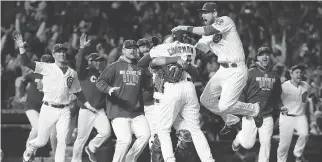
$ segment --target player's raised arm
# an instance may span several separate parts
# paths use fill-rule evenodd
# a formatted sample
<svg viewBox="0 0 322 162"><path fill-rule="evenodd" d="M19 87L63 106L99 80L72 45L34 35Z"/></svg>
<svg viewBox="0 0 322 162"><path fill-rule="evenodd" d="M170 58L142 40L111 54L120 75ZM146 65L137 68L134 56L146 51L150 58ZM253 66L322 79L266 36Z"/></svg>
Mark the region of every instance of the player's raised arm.
<svg viewBox="0 0 322 162"><path fill-rule="evenodd" d="M84 34L80 37L80 48L77 55L76 64L76 70L78 74L79 79L82 80L86 79L87 72L86 67L87 63L85 58L85 54L89 52L89 48L88 48L90 44L90 40L87 40L87 36L88 35Z"/></svg>
<svg viewBox="0 0 322 162"><path fill-rule="evenodd" d="M20 54L21 54L22 60L22 64L27 67L33 70L35 70L36 64L33 60L32 62L29 57L26 53L26 51L25 46L26 42L24 42L21 34L17 34L14 39L16 43L17 47L18 46Z"/></svg>
<svg viewBox="0 0 322 162"><path fill-rule="evenodd" d="M138 67L143 68L147 68L152 60L151 56L149 55L151 54L147 54L143 56L138 62Z"/></svg>

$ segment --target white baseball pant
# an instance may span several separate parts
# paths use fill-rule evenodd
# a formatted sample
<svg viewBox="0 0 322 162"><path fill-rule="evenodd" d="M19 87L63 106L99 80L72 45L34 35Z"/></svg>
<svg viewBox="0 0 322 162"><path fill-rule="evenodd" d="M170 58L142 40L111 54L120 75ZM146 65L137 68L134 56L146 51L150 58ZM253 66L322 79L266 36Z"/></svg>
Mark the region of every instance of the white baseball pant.
<svg viewBox="0 0 322 162"><path fill-rule="evenodd" d="M227 125L231 125L239 122L239 118L231 114L237 114L247 116L256 116L259 112L259 107L258 103L253 104L251 103L246 103L238 101L241 93L246 84L248 76L248 71L247 67L244 63L240 63L237 67L233 68L225 68L221 66L215 74L209 81L206 86L200 98L200 102L208 109L212 112L221 116Z"/></svg>
<svg viewBox="0 0 322 162"><path fill-rule="evenodd" d="M262 126L259 128L257 128L254 121L252 117L243 117L242 120L242 130L238 133L236 137L239 142L241 146L247 149L251 149L254 145L256 141L257 132L259 133L260 149L259 148L258 162L269 162L270 153L271 145L271 139L273 132L274 125L273 118L270 116L266 117L264 117Z"/></svg>
<svg viewBox="0 0 322 162"><path fill-rule="evenodd" d="M93 113L93 112L87 109L81 109L79 110L78 123L78 132L76 140L74 144L73 151L73 156L71 161L74 162L81 162L82 160L82 155L84 146L88 139L90 134L93 127L97 130L98 134L90 141L88 145L89 149L93 152L96 152L96 149L102 145L110 136L111 134L111 130L110 123L105 113L104 109L100 109L97 113Z"/></svg>
<svg viewBox="0 0 322 162"><path fill-rule="evenodd" d="M154 134L158 133L157 132L157 117L158 115L155 108L156 107L153 103L152 105L145 105L144 108L145 117L146 117L150 130L151 135L149 141L149 147L151 150L152 144L151 142L154 140Z"/></svg>
<svg viewBox="0 0 322 162"><path fill-rule="evenodd" d="M28 119L32 127L31 131L30 132L26 143L26 147L28 146L28 142L36 138L37 137L38 127L39 112L33 109L30 109L25 112ZM50 139L52 151L55 152L56 148L56 142L57 144L56 137L56 128L53 128L51 132Z"/></svg>
<svg viewBox="0 0 322 162"><path fill-rule="evenodd" d="M69 125L71 117L70 116L70 107L60 108L55 108L43 104L40 111L38 122L38 130L37 137L34 139L28 142L26 151L34 153L35 152L37 148L43 147L47 143L51 133L52 128L55 124L56 122L57 138L57 148L55 154L55 162L65 162L65 157L67 135L69 130Z"/></svg>
<svg viewBox="0 0 322 162"><path fill-rule="evenodd" d="M307 117L304 115L297 116L293 117L280 114L279 123L280 138L279 145L277 151L277 158L278 162L286 162L287 160L289 148L291 143L294 131L295 130L296 130L299 137L298 138L293 152L296 157L301 157L304 151L304 149L308 139L308 124Z"/></svg>
<svg viewBox="0 0 322 162"><path fill-rule="evenodd" d="M166 82L164 85L164 93L163 97L158 104L155 104L158 117L158 128L157 133L160 141L162 154L165 162L174 162L175 160L172 143L170 135L172 124L177 130L184 129L190 131L192 138L194 144L198 154L202 162L214 162L210 148L206 138L201 130L200 121L200 112L199 114L200 107L195 89L195 87L193 83L189 81L182 81L178 83L170 83Z"/></svg>
<svg viewBox="0 0 322 162"><path fill-rule="evenodd" d="M115 149L115 151L112 162L136 162L138 157L139 157L147 144L149 140L150 136L150 129L147 121L144 115L140 115L134 118L127 118L119 117L112 120L111 123L115 134L117 138ZM132 142L132 132L136 136L136 140L132 146L128 152L128 149Z"/></svg>

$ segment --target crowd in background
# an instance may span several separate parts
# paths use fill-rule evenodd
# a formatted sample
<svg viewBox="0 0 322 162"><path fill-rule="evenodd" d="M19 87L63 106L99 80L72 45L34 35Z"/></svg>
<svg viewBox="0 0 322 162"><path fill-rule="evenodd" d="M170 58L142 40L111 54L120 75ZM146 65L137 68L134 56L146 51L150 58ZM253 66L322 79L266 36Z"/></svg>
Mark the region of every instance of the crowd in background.
<svg viewBox="0 0 322 162"><path fill-rule="evenodd" d="M52 2L42 1L10 2L1 2L1 91L2 109L16 108L23 104L24 98L17 98L18 94L17 87L22 77L31 71L21 65L19 53L13 39L14 34L21 33L28 44L29 57L36 61L44 54L50 54L54 44L63 43L69 48L68 57L71 67L75 67L75 59L79 45L79 38L82 33L87 33L92 41L91 46L91 52L97 52L107 60L105 66L117 60L121 54L121 45L125 39L132 39L149 38L156 36L163 40L171 34L171 29L178 25L188 25L197 26L203 24L197 9L201 7L204 2L193 1L185 2L140 2L136 1L124 2L89 2L85 1L79 2L69 1ZM255 61L257 49L261 46L267 46L273 49L273 56L274 70L278 71L283 81L289 79L288 68L295 64L304 63L307 67L304 80L311 84L319 100L322 100L322 56L321 52L322 24L322 2L267 2L217 2L220 15L227 15L233 19L243 43L248 65L250 65ZM197 89L199 96L207 82L219 67L214 56L198 67L201 75ZM221 123L220 119L206 110L202 109L204 128L209 140L215 140L217 134L221 125L216 123ZM307 104L311 122L311 134L317 134L322 133L314 128L314 114L322 110L321 101ZM191 34L196 44L199 37Z"/></svg>

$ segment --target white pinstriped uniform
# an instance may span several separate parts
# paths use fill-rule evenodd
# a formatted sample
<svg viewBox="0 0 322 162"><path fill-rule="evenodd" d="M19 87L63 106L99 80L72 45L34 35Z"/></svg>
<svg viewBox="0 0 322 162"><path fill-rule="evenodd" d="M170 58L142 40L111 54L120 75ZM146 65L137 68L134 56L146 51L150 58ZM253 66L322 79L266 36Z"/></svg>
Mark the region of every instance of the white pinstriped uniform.
<svg viewBox="0 0 322 162"><path fill-rule="evenodd" d="M280 139L278 148L277 153L277 162L286 162L290 145L292 140L294 130L296 130L299 137L294 148L293 154L297 157L302 156L306 143L308 139L308 122L306 117L305 112L304 106L308 96L308 92L310 88L309 84L303 81L301 83L298 87L294 86L290 80L282 83L282 91L281 98L284 106L281 108L287 108L288 114L296 116L288 116L280 114L279 123Z"/></svg>
<svg viewBox="0 0 322 162"><path fill-rule="evenodd" d="M195 146L198 154L202 162L214 162L214 160L211 153L210 148L204 135L200 128L200 112L199 114L200 107L197 96L194 84L186 79L192 77L186 72L184 72L184 80L177 83L170 83L166 82L164 85L164 94L156 93L154 94L154 98L161 100L159 103L155 103L155 112L157 115L157 132L161 145L161 149L163 157L166 162L173 162L175 161L172 144L170 135L172 124L176 130L185 129L190 132ZM155 47L150 50L150 54L151 58L163 56L169 57L170 56L181 56L184 61L190 55L193 63L195 62L196 51L194 47L190 44L186 44L176 41L172 43L161 44Z"/></svg>
<svg viewBox="0 0 322 162"><path fill-rule="evenodd" d="M76 71L68 67L68 71L64 74L60 68L54 63L50 63L36 62L35 73L43 74L43 88L44 96L43 100L52 104L63 104L70 105L63 108L55 108L44 104L42 105L38 120L39 122L37 137L29 142L28 144L27 150L30 150L34 152L37 148L44 146L47 142L49 138L52 127L56 122L57 138L57 147L55 157L55 162L64 162L65 160L66 141L69 127L70 119L70 109L72 105L71 102L75 99L75 95L73 94L81 91L79 80L78 80Z"/></svg>
<svg viewBox="0 0 322 162"><path fill-rule="evenodd" d="M206 52L210 50L218 56L218 63L236 63L237 67L224 68L222 65L215 74L209 81L202 94L200 100L203 105L212 112L221 116L227 125L235 124L239 121L238 117L231 114L237 114L251 116L256 116L259 110L259 108L257 104L239 102L238 99L247 81L248 71L245 61L245 56L242 43L237 32L236 27L232 19L226 16L224 16L216 19L212 26L221 32L217 34L208 36L203 36L195 46L202 51ZM220 101L218 99L220 95Z"/></svg>

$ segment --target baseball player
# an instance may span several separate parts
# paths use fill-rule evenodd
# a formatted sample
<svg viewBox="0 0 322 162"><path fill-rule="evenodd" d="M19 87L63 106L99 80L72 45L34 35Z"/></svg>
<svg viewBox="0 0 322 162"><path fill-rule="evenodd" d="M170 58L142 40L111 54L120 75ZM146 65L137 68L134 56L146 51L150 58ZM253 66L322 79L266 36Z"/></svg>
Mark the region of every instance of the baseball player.
<svg viewBox="0 0 322 162"><path fill-rule="evenodd" d="M292 140L294 130L296 130L299 137L297 141L293 152L296 158L296 162L300 162L304 161L303 153L306 143L308 139L308 123L304 107L310 92L310 85L304 81L302 81L303 73L306 66L300 65L296 65L291 67L290 71L291 79L287 81L282 84L282 93L281 97L283 105L281 108L281 113L279 119L279 126L280 138L279 145L277 151L277 158L278 162L286 162L290 145Z"/></svg>
<svg viewBox="0 0 322 162"><path fill-rule="evenodd" d="M33 72L26 75L25 75L19 87L20 91L21 98L23 94L27 93L26 108L27 109L25 113L32 127L31 132L30 130L29 136L26 143L26 148L28 142L33 139L37 136L39 114L42 102L43 94L42 89L43 85L42 84L42 80L43 76L41 74L33 73ZM52 152L55 152L56 148L56 131L52 131L50 139L51 141ZM40 59L41 62L52 63L54 62L54 58L51 55L45 54ZM29 87L26 93L26 88L29 83Z"/></svg>
<svg viewBox="0 0 322 162"><path fill-rule="evenodd" d="M82 92L76 72L66 65L67 63L66 57L67 49L63 44L57 44L53 46L53 56L56 62L52 63L36 62L30 60L26 53L25 46L21 35L17 33L15 40L21 55L23 65L33 70L43 76L43 89L44 95L43 100L43 104L40 111L38 122L38 130L36 138L28 142L27 147L23 154L23 161L28 162L32 159L37 148L43 147L47 142L53 126L56 125L57 135L57 148L55 154L55 162L64 162L65 160L66 141L70 122L70 108L74 105L72 101L76 96L88 109L95 110L86 100Z"/></svg>
<svg viewBox="0 0 322 162"><path fill-rule="evenodd" d="M106 101L106 110L108 118L111 119L111 124L117 138L113 160L113 162L135 162L141 154L148 142L150 137L150 131L148 123L143 113L144 109L142 93L143 81L145 79L145 75L141 68L137 67L137 61L139 58L137 51L138 47L134 40L125 40L123 44L122 55L119 60L113 63L106 68L99 77L96 85L100 91L109 95ZM132 136L133 132L137 139L129 150L128 149L132 142Z"/></svg>
<svg viewBox="0 0 322 162"><path fill-rule="evenodd" d="M85 59L85 54L89 53L89 48L90 40L86 41L87 37L84 33L80 39L80 47L76 61L76 70L78 74L78 78L85 97L90 104L96 109L94 111L82 107L79 111L78 122L78 132L76 140L74 144L72 162L82 162L82 154L84 146L94 126L98 133L89 143L85 148L85 151L88 155L91 162L96 162L95 152L97 148L101 146L111 134L111 130L110 123L106 115L104 110L105 104L105 94L99 91L96 86L96 81L100 74L99 69L100 60L105 60L96 53L91 53L88 58L89 63L89 67L87 67L87 62Z"/></svg>
<svg viewBox="0 0 322 162"><path fill-rule="evenodd" d="M273 133L274 122L272 117L273 111L276 111L280 102L281 90L282 92L280 79L277 73L272 71L272 66L270 58L271 51L268 47L262 47L258 49L257 59L258 61L250 68L247 83L242 92L239 99L240 101L254 103L259 102L261 106L260 114L263 116L263 123L261 127L257 128L254 121L252 117L242 117L242 129L237 135L232 145L232 150L237 151L241 146L247 149L253 148L256 140L257 132L259 133L260 149L259 151L258 162L269 162L269 158L271 145L271 137Z"/></svg>
<svg viewBox="0 0 322 162"><path fill-rule="evenodd" d="M152 60L150 64L151 67L156 69L155 83L159 93L154 94L156 110L158 115L157 120L157 134L161 145L161 149L164 161L168 162L175 161L172 144L170 136L171 128L173 125L176 130L184 129L189 131L198 154L202 162L210 161L214 161L210 149L209 145L200 127L200 116L199 112L200 108L195 88L189 73L192 68L192 64L186 68L188 72L183 72L178 81L173 81L166 79L168 73L173 76L177 73L175 64L177 63L185 68L185 62L195 63L196 49L191 44L182 43L185 37L182 31L174 32L174 38L176 41L159 45L151 49L150 54L145 57L146 60ZM159 73L159 71L165 69L163 77Z"/></svg>
<svg viewBox="0 0 322 162"><path fill-rule="evenodd" d="M238 114L248 116L257 117L259 113L259 103L246 103L238 101L238 99L247 81L248 71L245 61L245 57L241 40L240 39L235 25L232 19L227 16L218 17L218 8L216 4L211 2L208 2L203 5L203 9L198 10L202 12L202 17L205 23L205 26L198 27L186 26L178 26L172 29L173 33L175 31L182 30L202 36L196 47L205 53L210 51L218 56L218 61L220 65L219 69L207 84L200 98L201 103L212 112L221 116L226 123L225 127L221 130L221 134L227 134L234 125L239 122L239 118L231 114ZM259 116L258 118L254 118L257 127L260 127L262 123L262 118Z"/></svg>

